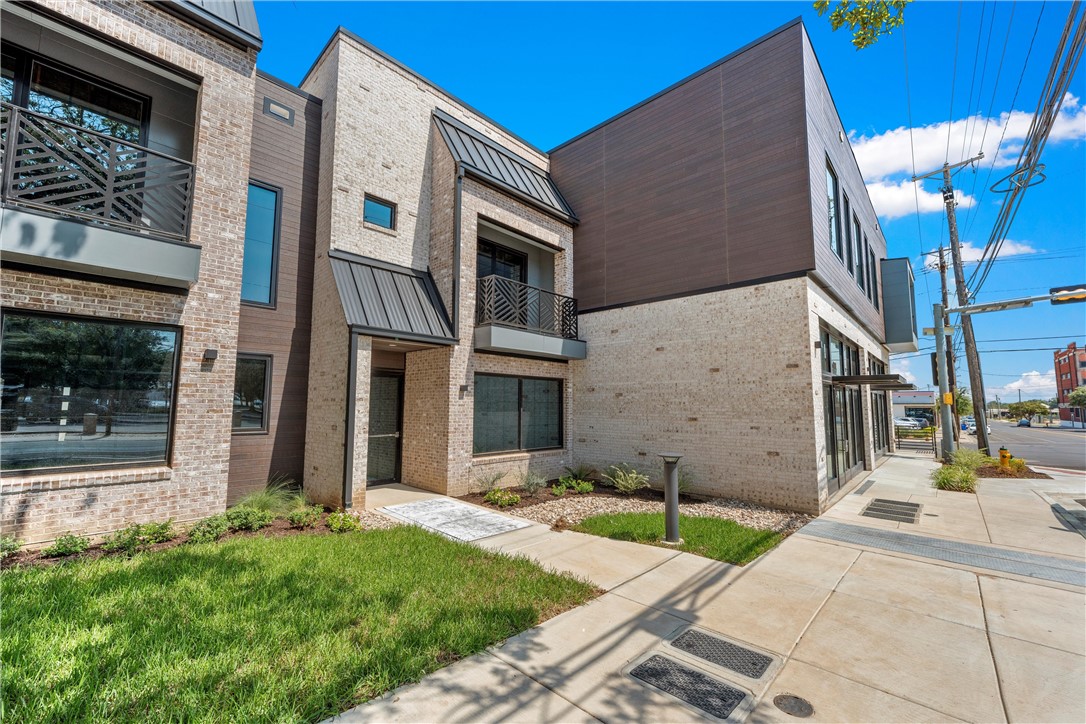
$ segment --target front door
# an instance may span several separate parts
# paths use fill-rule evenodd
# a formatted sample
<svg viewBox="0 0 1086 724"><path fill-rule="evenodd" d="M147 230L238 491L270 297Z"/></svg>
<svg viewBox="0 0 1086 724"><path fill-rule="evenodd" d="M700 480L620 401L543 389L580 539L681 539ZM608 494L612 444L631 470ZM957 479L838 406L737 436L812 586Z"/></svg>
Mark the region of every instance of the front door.
<svg viewBox="0 0 1086 724"><path fill-rule="evenodd" d="M839 386L833 386L833 414L834 426L833 431L835 466L837 477L835 482L836 488L830 491L831 493L840 488L848 478L849 470L849 444L847 410L845 402L845 390Z"/></svg>
<svg viewBox="0 0 1086 724"><path fill-rule="evenodd" d="M400 477L403 387L403 373L398 371L374 371L370 381L369 431L367 470L367 486L398 482Z"/></svg>

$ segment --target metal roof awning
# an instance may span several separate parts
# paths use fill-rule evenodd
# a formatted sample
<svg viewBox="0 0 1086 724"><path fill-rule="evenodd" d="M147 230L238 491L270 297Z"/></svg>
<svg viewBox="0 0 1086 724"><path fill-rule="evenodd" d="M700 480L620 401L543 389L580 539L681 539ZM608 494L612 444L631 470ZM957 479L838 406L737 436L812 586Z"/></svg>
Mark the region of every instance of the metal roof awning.
<svg viewBox="0 0 1086 724"><path fill-rule="evenodd" d="M880 374L878 375L836 375L831 377L831 382L835 384L856 385L868 385L877 390L916 390L915 385L906 381L901 374Z"/></svg>
<svg viewBox="0 0 1086 724"><path fill-rule="evenodd" d="M409 340L444 345L456 344L451 323L430 273L336 250L330 250L329 257L346 320L352 331L376 337Z"/></svg>
<svg viewBox="0 0 1086 724"><path fill-rule="evenodd" d="M456 161L463 166L466 172L480 181L512 195L567 223L576 224L579 220L554 183L549 173L509 150L503 147L439 109L434 109L433 115L437 128Z"/></svg>

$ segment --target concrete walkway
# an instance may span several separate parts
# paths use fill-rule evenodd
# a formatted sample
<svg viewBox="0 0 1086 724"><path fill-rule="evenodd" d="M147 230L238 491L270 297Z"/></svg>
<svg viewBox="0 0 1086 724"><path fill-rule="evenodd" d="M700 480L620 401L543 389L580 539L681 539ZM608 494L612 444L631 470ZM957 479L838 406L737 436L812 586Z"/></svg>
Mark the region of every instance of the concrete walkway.
<svg viewBox="0 0 1086 724"><path fill-rule="evenodd" d="M782 695L801 697L815 710L805 721L1067 721L1086 722L1086 602L1082 585L1039 578L1030 565L1078 573L1086 568L1086 540L1053 512L1050 501L1086 498L1086 476L1052 473L1054 480L984 480L977 495L934 491L926 481L934 462L904 454L891 456L819 520L743 569L668 549L613 541L534 525L477 542L483 547L528 556L549 567L588 578L607 591L601 598L340 716L336 721L695 721L711 717L629 673L649 656L665 657L744 694L728 720L757 722L800 721L773 704ZM748 649L770 663L761 677L751 678L676 648L670 641L691 627ZM918 523L902 523L859 515L873 498L921 503ZM367 503L374 508L430 496L420 491L393 487L371 491ZM856 528L873 534L840 541L822 533ZM898 545L918 537L927 542L918 548ZM1002 561L1024 562L1025 568L1002 565ZM934 559L925 551L950 551Z"/></svg>

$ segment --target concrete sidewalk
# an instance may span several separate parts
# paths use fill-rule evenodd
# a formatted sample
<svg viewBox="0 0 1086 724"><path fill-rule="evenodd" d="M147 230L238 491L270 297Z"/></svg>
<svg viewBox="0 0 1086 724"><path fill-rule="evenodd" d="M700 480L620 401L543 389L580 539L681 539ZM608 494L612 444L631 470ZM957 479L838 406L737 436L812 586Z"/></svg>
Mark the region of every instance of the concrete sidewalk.
<svg viewBox="0 0 1086 724"><path fill-rule="evenodd" d="M984 480L977 495L936 491L927 484L932 461L902 453L890 457L823 517L743 569L671 550L551 530L537 525L479 541L484 547L530 557L544 565L590 579L608 593L479 654L337 717L337 721L694 721L712 717L629 674L648 655L662 656L745 694L728 720L799 721L773 704L780 695L800 696L814 708L807 721L1086 721L1086 602L1082 582L1086 572L1086 540L1052 512L1051 499L1086 498L1086 477L1053 473L1053 480ZM761 677L744 676L675 647L672 639L690 627L743 647L769 664ZM916 524L882 520L859 515L873 498L922 504ZM429 494L408 489L380 489L369 494L375 507Z"/></svg>

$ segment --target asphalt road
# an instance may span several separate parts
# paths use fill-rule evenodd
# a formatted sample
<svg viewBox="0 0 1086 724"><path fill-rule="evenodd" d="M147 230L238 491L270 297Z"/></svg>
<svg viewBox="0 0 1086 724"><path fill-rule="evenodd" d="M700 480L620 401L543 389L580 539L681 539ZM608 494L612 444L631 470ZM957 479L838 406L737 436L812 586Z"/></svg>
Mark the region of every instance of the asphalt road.
<svg viewBox="0 0 1086 724"><path fill-rule="evenodd" d="M1013 423L992 420L990 439L993 456L998 456L998 448L1004 445L1013 456L1025 459L1031 465L1038 465L1077 470L1086 470L1086 431L1081 429L1047 428L1041 427L1019 428ZM961 440L963 446L976 448L976 437L963 433Z"/></svg>

